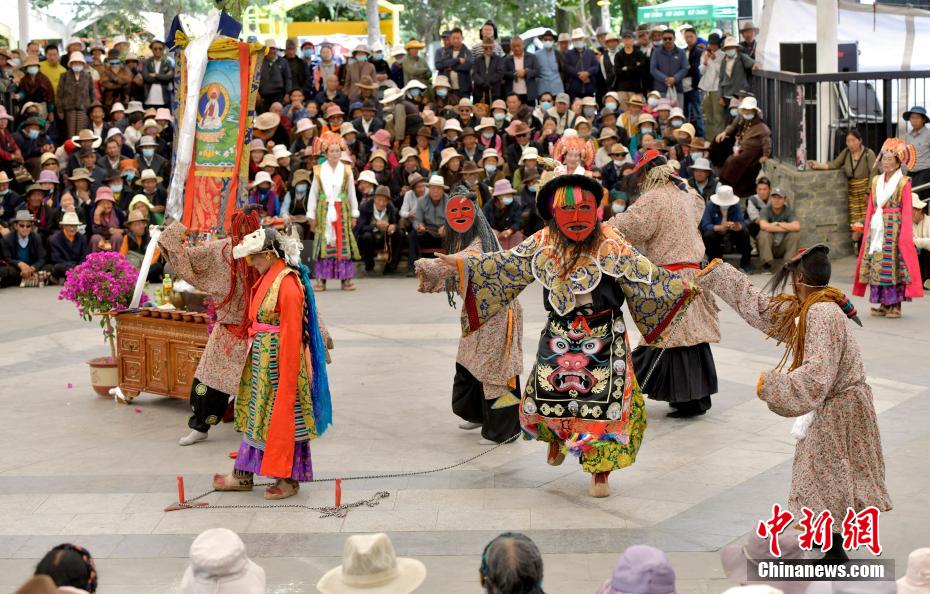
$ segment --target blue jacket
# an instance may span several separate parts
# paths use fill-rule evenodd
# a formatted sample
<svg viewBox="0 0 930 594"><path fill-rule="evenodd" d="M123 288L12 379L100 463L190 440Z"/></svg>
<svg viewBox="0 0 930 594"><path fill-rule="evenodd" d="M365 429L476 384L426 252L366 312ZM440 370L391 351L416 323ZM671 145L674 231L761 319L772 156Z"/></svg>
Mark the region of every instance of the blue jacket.
<svg viewBox="0 0 930 594"><path fill-rule="evenodd" d="M596 78L600 68L596 55L592 50L586 48L580 52L572 48L563 54L564 75L567 86L566 90L572 98L590 96L594 96L597 88ZM587 83L583 83L577 75L582 71L588 72L589 78Z"/></svg>
<svg viewBox="0 0 930 594"><path fill-rule="evenodd" d="M665 93L668 87L665 81L667 77L673 76L676 81L675 89L679 93L683 92L682 80L688 74L689 64L684 50L676 47L671 51L666 51L664 47L658 46L653 49L650 60L650 71L653 81L653 89Z"/></svg>
<svg viewBox="0 0 930 594"><path fill-rule="evenodd" d="M721 223L723 219L721 208L712 202L708 201L705 206L704 212L701 221L700 226L702 233L708 233L714 231L713 227ZM741 208L738 203L727 209L728 221L739 223L744 230L747 225Z"/></svg>

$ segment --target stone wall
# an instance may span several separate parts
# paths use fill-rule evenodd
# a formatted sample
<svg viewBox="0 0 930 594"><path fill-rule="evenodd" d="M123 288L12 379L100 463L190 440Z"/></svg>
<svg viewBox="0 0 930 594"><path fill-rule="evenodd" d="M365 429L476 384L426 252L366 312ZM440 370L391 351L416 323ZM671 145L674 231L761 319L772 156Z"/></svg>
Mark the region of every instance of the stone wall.
<svg viewBox="0 0 930 594"><path fill-rule="evenodd" d="M848 216L847 179L840 171L800 171L793 165L770 159L764 163L764 174L770 179L774 187L779 187L784 190L801 223L801 246L807 246L818 242L829 245L832 257L840 257L852 254L852 245Z"/></svg>

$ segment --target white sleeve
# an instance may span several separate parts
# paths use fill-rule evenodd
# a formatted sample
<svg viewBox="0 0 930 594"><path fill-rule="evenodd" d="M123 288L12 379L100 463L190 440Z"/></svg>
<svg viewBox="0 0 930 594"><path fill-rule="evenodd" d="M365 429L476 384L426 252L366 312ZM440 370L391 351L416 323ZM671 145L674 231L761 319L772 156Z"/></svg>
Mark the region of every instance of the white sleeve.
<svg viewBox="0 0 930 594"><path fill-rule="evenodd" d="M359 216L359 211L355 187L354 176L350 168L348 175L348 184L347 193L351 207L351 217L357 219Z"/></svg>
<svg viewBox="0 0 930 594"><path fill-rule="evenodd" d="M320 188L319 176L314 176L307 200L307 215L309 219L314 220L316 219L317 204Z"/></svg>

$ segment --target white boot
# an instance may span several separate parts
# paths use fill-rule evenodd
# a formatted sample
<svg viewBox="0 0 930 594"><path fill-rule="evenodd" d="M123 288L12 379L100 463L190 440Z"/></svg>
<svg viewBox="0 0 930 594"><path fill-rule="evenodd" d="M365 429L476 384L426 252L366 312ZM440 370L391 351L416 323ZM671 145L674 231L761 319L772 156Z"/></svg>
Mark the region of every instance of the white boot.
<svg viewBox="0 0 930 594"><path fill-rule="evenodd" d="M463 430L473 430L482 427L482 423L464 422L460 424L459 423L458 427Z"/></svg>
<svg viewBox="0 0 930 594"><path fill-rule="evenodd" d="M191 430L189 434L183 437L179 441L179 445L183 446L187 446L207 439L208 433L195 430Z"/></svg>

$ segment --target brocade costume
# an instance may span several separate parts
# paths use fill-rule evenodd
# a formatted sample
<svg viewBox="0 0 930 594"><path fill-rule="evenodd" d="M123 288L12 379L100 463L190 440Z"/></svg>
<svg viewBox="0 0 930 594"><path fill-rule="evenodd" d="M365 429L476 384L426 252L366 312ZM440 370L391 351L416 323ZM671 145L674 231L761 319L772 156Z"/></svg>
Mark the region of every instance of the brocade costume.
<svg viewBox="0 0 930 594"><path fill-rule="evenodd" d="M584 470L590 473L608 472L634 463L647 424L644 402L635 376L621 306L626 300L635 322L648 343L657 340L693 295L691 283L654 265L637 251L613 228L605 224L600 226L601 239L593 253L582 257L564 278L555 272L561 268L561 254L547 226L510 251L486 254L469 254L459 260L460 291L465 297L464 335L472 333L510 305L525 287L537 280L544 286L545 307L550 314L541 335L535 365L527 380L520 406L520 422L526 439L561 441L570 453L579 456Z"/></svg>
<svg viewBox="0 0 930 594"><path fill-rule="evenodd" d="M354 277L354 261L360 259L360 254L353 231L353 220L358 218L359 210L351 168L340 162L333 168L327 161L314 167L314 174L309 196L307 210L309 218L316 221L317 226L313 246L312 257L315 261L315 278L346 280Z"/></svg>

